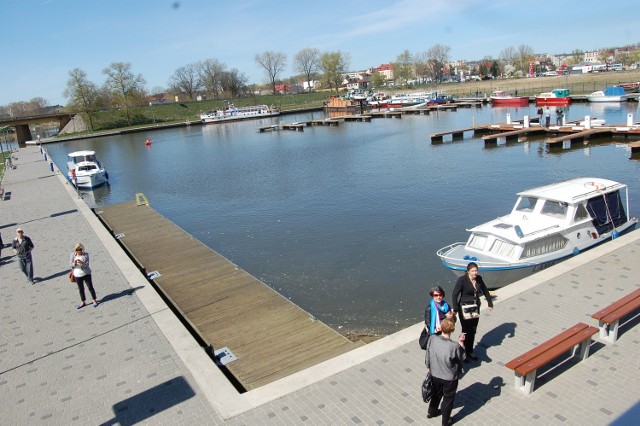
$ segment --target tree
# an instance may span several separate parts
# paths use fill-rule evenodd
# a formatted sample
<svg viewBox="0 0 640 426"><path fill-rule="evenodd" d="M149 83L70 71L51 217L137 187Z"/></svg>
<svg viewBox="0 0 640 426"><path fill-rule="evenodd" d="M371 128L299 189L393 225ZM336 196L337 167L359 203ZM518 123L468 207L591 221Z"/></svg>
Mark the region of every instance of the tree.
<svg viewBox="0 0 640 426"><path fill-rule="evenodd" d="M224 71L222 74L221 83L223 91L228 94L232 97L237 97L243 95L246 90L247 84L248 79L245 74L234 68L229 71Z"/></svg>
<svg viewBox="0 0 640 426"><path fill-rule="evenodd" d="M420 81L422 83L428 79L429 75L429 60L427 52L420 52L414 55L414 68L416 76Z"/></svg>
<svg viewBox="0 0 640 426"><path fill-rule="evenodd" d="M97 106L99 98L99 92L96 85L87 79L87 73L78 68L69 71L69 77L66 88L63 93L64 98L69 98L69 107L76 112L85 114L88 119L90 131L94 131L93 113Z"/></svg>
<svg viewBox="0 0 640 426"><path fill-rule="evenodd" d="M261 55L257 54L255 56L255 62L263 68L268 81L272 88L272 93L276 95L276 82L280 73L285 69L287 57L285 53L268 51Z"/></svg>
<svg viewBox="0 0 640 426"><path fill-rule="evenodd" d="M506 64L514 64L516 61L517 56L518 58L518 54L515 48L511 46L508 47L503 49L499 55L499 59L503 61Z"/></svg>
<svg viewBox="0 0 640 426"><path fill-rule="evenodd" d="M578 64L584 61L584 56L585 56L583 51L579 49L575 49L572 53L572 58L573 64Z"/></svg>
<svg viewBox="0 0 640 426"><path fill-rule="evenodd" d="M499 64L497 60L493 60L490 67L490 73L495 77L499 75L500 73L500 68Z"/></svg>
<svg viewBox="0 0 640 426"><path fill-rule="evenodd" d="M514 63L516 69L527 73L529 67L529 63L533 63L535 59L534 56L534 52L533 48L527 45L520 45L518 48L516 58L515 56Z"/></svg>
<svg viewBox="0 0 640 426"><path fill-rule="evenodd" d="M201 84L205 88L206 93L211 94L214 99L218 99L222 88L222 76L226 68L225 64L220 62L216 59L209 59L198 62L196 66L199 79Z"/></svg>
<svg viewBox="0 0 640 426"><path fill-rule="evenodd" d="M343 75L346 71L349 65L349 55L339 51L334 52L326 52L321 55L319 63L319 68L323 73L323 81L330 89L335 88L337 95L339 92L339 88L343 81Z"/></svg>
<svg viewBox="0 0 640 426"><path fill-rule="evenodd" d="M294 56L294 67L295 71L305 76L309 93L311 90L311 82L318 70L318 63L320 55L320 51L315 48L304 48L296 53Z"/></svg>
<svg viewBox="0 0 640 426"><path fill-rule="evenodd" d="M449 57L450 47L441 44L437 44L432 47L426 52L426 56L428 59L428 74L433 80L438 82L442 80L443 72L445 68L449 61Z"/></svg>
<svg viewBox="0 0 640 426"><path fill-rule="evenodd" d="M203 86L198 74L198 68L197 64L190 64L177 68L169 79L169 86L173 92L180 93L185 93L189 100L194 100L195 96L199 90L201 90Z"/></svg>
<svg viewBox="0 0 640 426"><path fill-rule="evenodd" d="M136 98L140 98L144 93L144 86L146 83L141 74L135 75L131 72L131 63L114 62L109 67L104 69L103 73L107 75L106 87L110 90L113 95L115 100L119 102L120 106L124 106L128 124L131 125L130 108Z"/></svg>
<svg viewBox="0 0 640 426"><path fill-rule="evenodd" d="M413 75L413 58L410 52L405 49L402 53L397 56L395 66L395 73L401 80L405 84Z"/></svg>
<svg viewBox="0 0 640 426"><path fill-rule="evenodd" d="M372 83L373 87L378 88L383 87L385 82L385 78L384 75L379 72L375 72L372 76Z"/></svg>

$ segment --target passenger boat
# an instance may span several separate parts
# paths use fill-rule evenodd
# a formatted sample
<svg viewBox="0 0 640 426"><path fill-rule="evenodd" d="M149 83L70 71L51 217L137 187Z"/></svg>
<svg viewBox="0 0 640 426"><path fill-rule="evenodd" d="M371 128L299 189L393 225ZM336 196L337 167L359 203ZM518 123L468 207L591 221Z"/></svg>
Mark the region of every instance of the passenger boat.
<svg viewBox="0 0 640 426"><path fill-rule="evenodd" d="M536 105L559 106L568 106L571 104L570 89L555 89L550 92L545 92L541 93L535 97Z"/></svg>
<svg viewBox="0 0 640 426"><path fill-rule="evenodd" d="M529 104L529 97L522 97L514 96L505 91L497 90L491 93L490 98L493 106L507 106L511 107L526 106Z"/></svg>
<svg viewBox="0 0 640 426"><path fill-rule="evenodd" d="M233 104L230 104L227 109L221 110L214 110L203 113L200 116L202 123L206 124L211 123L229 121L234 121L251 118L256 118L276 116L280 114L279 109L265 105L261 105L236 108Z"/></svg>
<svg viewBox="0 0 640 426"><path fill-rule="evenodd" d="M618 102L627 101L628 97L623 88L619 86L611 86L603 90L598 91L594 92L587 96L587 99L591 102Z"/></svg>
<svg viewBox="0 0 640 426"><path fill-rule="evenodd" d="M637 218L629 218L629 199L627 185L603 178L583 177L527 190L518 194L518 199L510 214L495 219L468 230L471 234L466 242L457 242L440 249L437 253L444 266L458 275L465 271L468 262L476 262L485 282L492 288L499 288L546 268L595 246L636 228Z"/></svg>
<svg viewBox="0 0 640 426"><path fill-rule="evenodd" d="M404 108L427 102L430 99L434 97L434 92L415 92L417 93L405 94L400 94L394 95L389 99L380 103L380 106L384 108L394 109L397 108Z"/></svg>
<svg viewBox="0 0 640 426"><path fill-rule="evenodd" d="M71 183L78 188L87 189L91 189L102 185L108 183L108 174L97 159L94 151L77 151L68 154L68 160L67 164L68 170L68 178Z"/></svg>

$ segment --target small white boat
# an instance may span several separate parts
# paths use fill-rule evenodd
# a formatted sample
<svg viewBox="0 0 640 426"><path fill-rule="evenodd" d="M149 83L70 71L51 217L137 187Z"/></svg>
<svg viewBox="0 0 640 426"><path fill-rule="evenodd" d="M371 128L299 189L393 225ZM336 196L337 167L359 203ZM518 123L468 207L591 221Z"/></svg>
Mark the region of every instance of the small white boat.
<svg viewBox="0 0 640 426"><path fill-rule="evenodd" d="M445 267L458 275L465 271L468 262L475 262L488 287L499 288L553 265L563 260L634 229L638 220L629 216L629 204L628 189L625 184L606 179L589 177L573 179L521 192L511 213L480 225L468 230L471 234L467 242L457 242L438 250L437 254Z"/></svg>
<svg viewBox="0 0 640 426"><path fill-rule="evenodd" d="M67 176L70 182L78 188L91 189L102 185L108 183L108 174L97 159L94 151L77 151L68 154L68 163L67 161L68 172Z"/></svg>
<svg viewBox="0 0 640 426"><path fill-rule="evenodd" d="M233 104L230 104L226 110L216 110L205 112L200 115L201 121L205 124L217 122L231 121L235 121L244 119L276 116L280 114L279 109L265 105L261 105L236 108Z"/></svg>
<svg viewBox="0 0 640 426"><path fill-rule="evenodd" d="M627 100L628 96L622 87L616 86L611 86L603 90L598 91L594 92L587 96L587 99L591 102L622 102Z"/></svg>

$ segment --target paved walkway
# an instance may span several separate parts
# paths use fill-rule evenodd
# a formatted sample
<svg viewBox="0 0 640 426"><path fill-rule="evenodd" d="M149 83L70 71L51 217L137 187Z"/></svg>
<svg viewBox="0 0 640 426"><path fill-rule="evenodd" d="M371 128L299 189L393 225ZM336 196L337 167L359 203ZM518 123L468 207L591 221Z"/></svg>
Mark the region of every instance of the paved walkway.
<svg viewBox="0 0 640 426"><path fill-rule="evenodd" d="M426 407L418 393L425 371L422 352L418 346L419 324L299 373L242 395L237 393L198 346L60 173L53 173L37 147L27 147L15 153L14 170L7 171L3 183L11 198L0 203L0 230L7 246L19 226L34 240L35 285L28 284L9 248L3 249L0 270L0 406L3 424L188 424L192 425L319 424L367 425L440 424L440 418L426 420ZM483 311L477 341L480 360L469 365L458 391L453 416L462 424L638 424L640 420L640 395L637 390L640 366L638 317L629 321L615 345L594 342L588 360L561 364L538 379L536 391L528 397L513 388L513 372L503 364L579 321L596 325L589 315L640 286L640 232L634 232L498 291L494 312ZM76 286L67 280L67 256L78 240L90 251L95 285L101 305L76 310L79 298Z"/></svg>

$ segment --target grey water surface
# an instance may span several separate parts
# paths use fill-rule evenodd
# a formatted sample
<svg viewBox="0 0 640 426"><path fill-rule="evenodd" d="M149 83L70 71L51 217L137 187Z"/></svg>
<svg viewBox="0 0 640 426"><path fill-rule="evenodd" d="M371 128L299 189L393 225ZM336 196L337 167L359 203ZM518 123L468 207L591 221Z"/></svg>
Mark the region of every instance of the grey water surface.
<svg viewBox="0 0 640 426"><path fill-rule="evenodd" d="M343 123L336 127L308 127L302 132L287 131L258 133L258 126L326 118L321 111L260 120L161 130L46 145L49 153L58 166L64 169L67 151L94 149L110 175L110 186L82 194L91 207L133 200L136 193L143 192L154 209L333 328L342 331L388 334L421 320L430 287L440 284L449 294L456 277L442 266L434 252L447 244L466 240L468 228L509 212L520 190L579 176L597 176L625 182L630 186L631 215L640 216L640 162L629 159L630 153L623 139L598 139L587 145L550 149L537 137L486 147L482 140L467 133L464 139L432 145L429 134L506 120L507 113L519 120L526 114L535 116L535 105L523 108L482 108L390 119ZM628 113L639 119L638 103L606 105L575 104L567 109L569 120L590 116L625 125ZM144 146L146 138L152 139L151 147Z"/></svg>

